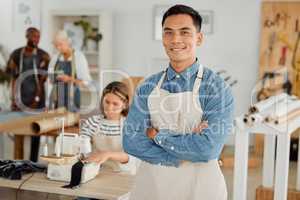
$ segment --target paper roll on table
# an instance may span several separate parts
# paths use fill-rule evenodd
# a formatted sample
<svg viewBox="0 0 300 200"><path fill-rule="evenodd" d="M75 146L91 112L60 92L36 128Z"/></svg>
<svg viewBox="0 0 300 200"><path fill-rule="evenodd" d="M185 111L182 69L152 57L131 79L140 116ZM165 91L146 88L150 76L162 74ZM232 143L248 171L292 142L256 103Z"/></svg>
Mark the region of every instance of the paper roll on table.
<svg viewBox="0 0 300 200"><path fill-rule="evenodd" d="M31 125L32 123L42 119L50 119L55 117L59 117L64 115L67 113L65 108L61 108L54 110L50 110L46 112L36 113L35 114L31 113L32 114L26 113L21 113L17 114L16 112L3 113L7 116L0 115L0 134L3 133L9 133L17 135L35 135L36 133L32 131Z"/></svg>
<svg viewBox="0 0 300 200"><path fill-rule="evenodd" d="M42 119L32 122L31 125L32 132L36 133L37 134L45 133L51 131L56 130L61 128L61 123L58 123L56 117L51 117L53 118ZM71 112L66 113L62 116L59 117L65 119L65 123L64 125L65 127L72 126L78 123L79 121L79 114L75 113L69 113Z"/></svg>

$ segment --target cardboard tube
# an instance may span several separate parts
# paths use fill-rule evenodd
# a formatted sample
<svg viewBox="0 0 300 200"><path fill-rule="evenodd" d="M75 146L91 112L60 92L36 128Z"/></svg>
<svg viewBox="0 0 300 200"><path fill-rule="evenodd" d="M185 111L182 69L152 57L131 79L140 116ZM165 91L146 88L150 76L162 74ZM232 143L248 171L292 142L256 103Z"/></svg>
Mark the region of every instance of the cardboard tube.
<svg viewBox="0 0 300 200"><path fill-rule="evenodd" d="M289 113L295 110L300 109L300 101L298 100L294 101L290 100L290 101L283 103L279 104L278 106L274 108L274 112L269 114L266 118L266 121L269 122L276 120L281 117L284 117L288 115L288 113Z"/></svg>
<svg viewBox="0 0 300 200"><path fill-rule="evenodd" d="M253 122L251 118L251 115L245 114L243 120L243 121L246 125L251 126L253 125Z"/></svg>
<svg viewBox="0 0 300 200"><path fill-rule="evenodd" d="M250 118L253 124L254 123L259 123L263 121L263 116L259 114L254 114L250 116Z"/></svg>
<svg viewBox="0 0 300 200"><path fill-rule="evenodd" d="M275 113L275 116L279 117L282 116L287 115L285 114L292 112L290 111L296 110L300 108L300 101L291 101L293 102L289 102L284 106L282 106L277 109Z"/></svg>
<svg viewBox="0 0 300 200"><path fill-rule="evenodd" d="M274 122L276 125L279 124L285 123L296 118L300 116L300 109L295 109L297 110L294 110L288 113L287 115L277 118Z"/></svg>
<svg viewBox="0 0 300 200"><path fill-rule="evenodd" d="M51 117L53 118L42 119L35 121L31 123L31 128L32 132L36 134L40 134L55 130L62 128L60 122L59 124L55 117ZM59 117L63 117L65 120L64 126L66 127L74 125L78 123L79 121L79 114L75 113L73 113L67 112L69 113L65 113L63 116L59 116Z"/></svg>
<svg viewBox="0 0 300 200"><path fill-rule="evenodd" d="M288 98L288 95L286 93L282 93L275 96L272 96L265 100L261 101L258 102L249 108L249 113L255 113L260 112L268 108L274 104L283 101Z"/></svg>
<svg viewBox="0 0 300 200"><path fill-rule="evenodd" d="M0 123L0 133L4 133L7 132L18 135L35 135L34 131L33 133L31 127L32 122L34 122L43 119L47 119L64 115L66 113L65 108L58 108L60 109L53 110L49 110L49 111L36 114L32 114L23 116L21 115L14 118L12 118Z"/></svg>
<svg viewBox="0 0 300 200"><path fill-rule="evenodd" d="M245 115L243 119L243 122L246 124L248 124L250 120L249 121L249 116L247 115Z"/></svg>

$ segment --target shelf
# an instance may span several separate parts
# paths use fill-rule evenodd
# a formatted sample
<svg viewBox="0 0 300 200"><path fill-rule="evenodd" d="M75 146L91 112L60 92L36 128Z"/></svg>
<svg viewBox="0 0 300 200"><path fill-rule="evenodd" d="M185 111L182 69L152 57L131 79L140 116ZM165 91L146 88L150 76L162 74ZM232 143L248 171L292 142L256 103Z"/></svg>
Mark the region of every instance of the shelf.
<svg viewBox="0 0 300 200"><path fill-rule="evenodd" d="M83 20L89 22L92 27L97 29L103 36L102 40L94 45L89 46L88 43L81 51L84 55L88 63L89 72L91 76L92 82L95 86L95 90L98 90L100 81L101 66L112 66L112 40L113 42L112 33L112 27L113 23L112 19L112 15L110 12L106 12L99 10L79 9L61 10L51 10L50 17L49 38L53 38L58 31L64 29L65 24L74 24L75 21ZM87 89L83 89L82 92L85 93L81 96L83 104L90 101L92 95L98 96L98 91L90 91Z"/></svg>
<svg viewBox="0 0 300 200"><path fill-rule="evenodd" d="M98 56L99 54L99 52L97 51L84 51L82 52L86 55L94 56Z"/></svg>

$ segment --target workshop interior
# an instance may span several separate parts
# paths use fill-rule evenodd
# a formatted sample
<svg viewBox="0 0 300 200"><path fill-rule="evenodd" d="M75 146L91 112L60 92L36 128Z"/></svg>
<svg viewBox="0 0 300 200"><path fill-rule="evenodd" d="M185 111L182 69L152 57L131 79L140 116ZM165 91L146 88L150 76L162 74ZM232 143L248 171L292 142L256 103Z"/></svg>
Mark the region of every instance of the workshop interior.
<svg viewBox="0 0 300 200"><path fill-rule="evenodd" d="M0 200L34 199L57 200L111 199L128 200L293 200L300 199L300 82L300 0L230 0L226 1L208 0L175 1L167 0L130 1L110 0L1 0L0 6Z"/></svg>

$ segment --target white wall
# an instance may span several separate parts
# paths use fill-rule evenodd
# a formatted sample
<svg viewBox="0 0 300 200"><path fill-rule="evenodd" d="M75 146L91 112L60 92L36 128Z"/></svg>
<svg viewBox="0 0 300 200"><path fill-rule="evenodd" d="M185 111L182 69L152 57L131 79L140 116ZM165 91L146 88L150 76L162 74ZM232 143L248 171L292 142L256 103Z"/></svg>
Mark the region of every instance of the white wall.
<svg viewBox="0 0 300 200"><path fill-rule="evenodd" d="M256 81L258 68L260 13L260 0L187 0L182 3L190 5L199 10L213 10L214 14L214 32L206 37L204 43L200 48L198 52L198 57L203 64L217 68L225 68L240 82L233 89L236 100L236 114L240 114L245 111L250 102L250 92ZM42 37L40 46L48 50L51 50L51 39L48 34L49 11L61 9L95 9L111 11L114 17L113 32L113 65L117 68L121 69L132 75L146 76L163 68L158 66L157 63L166 58L160 41L153 40L153 6L180 3L180 1L162 0L149 0L145 1L137 0L84 0L42 0ZM12 26L12 0L0 0L0 44L4 44L9 50L11 50L25 43L24 33L13 31Z"/></svg>

